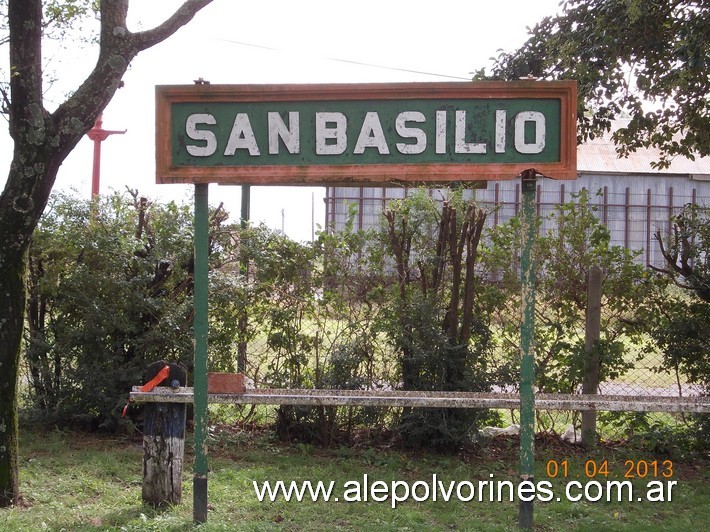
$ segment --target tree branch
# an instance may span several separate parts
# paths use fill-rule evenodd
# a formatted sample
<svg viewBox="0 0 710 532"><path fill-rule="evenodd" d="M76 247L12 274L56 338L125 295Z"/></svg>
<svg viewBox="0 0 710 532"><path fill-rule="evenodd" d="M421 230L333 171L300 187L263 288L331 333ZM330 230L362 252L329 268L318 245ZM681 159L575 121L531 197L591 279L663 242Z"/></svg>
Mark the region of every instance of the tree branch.
<svg viewBox="0 0 710 532"><path fill-rule="evenodd" d="M473 321L473 315L476 277L475 276L475 267L478 255L478 250L487 214L484 210L478 208L472 203L468 207L467 218L469 225L466 234L466 271L464 283L464 293L463 312L461 330L459 342L462 344L468 344L471 336Z"/></svg>
<svg viewBox="0 0 710 532"><path fill-rule="evenodd" d="M149 48L161 42L173 34L183 26L192 20L198 11L212 2L212 0L186 0L181 7L177 9L175 13L163 23L153 29L133 34L132 39L138 51Z"/></svg>
<svg viewBox="0 0 710 532"><path fill-rule="evenodd" d="M61 155L66 156L93 125L96 119L113 97L130 63L138 53L165 40L192 19L199 10L209 4L213 0L187 0L172 16L159 26L151 30L133 34L126 29L127 0L117 0L111 2L101 1L101 40L99 58L95 68L73 95L60 105L52 116L57 131L60 137Z"/></svg>

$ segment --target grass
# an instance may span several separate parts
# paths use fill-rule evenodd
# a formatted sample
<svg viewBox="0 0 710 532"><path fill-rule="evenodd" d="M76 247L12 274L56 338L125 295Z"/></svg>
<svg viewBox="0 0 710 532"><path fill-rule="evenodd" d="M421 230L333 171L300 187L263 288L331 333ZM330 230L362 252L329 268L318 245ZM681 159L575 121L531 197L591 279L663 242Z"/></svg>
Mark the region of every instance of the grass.
<svg viewBox="0 0 710 532"><path fill-rule="evenodd" d="M7 531L46 530L296 530L517 530L517 502L424 502L406 501L392 509L389 502L259 502L254 494L253 481L334 480L338 494L342 496L344 483L368 475L371 481L431 481L433 474L447 483L453 481L517 480L518 443L513 439L496 439L481 451L471 450L450 456L383 448L346 448L320 449L306 444L284 444L273 440L268 431L248 432L232 428L211 433L208 523L196 528L192 523L191 454L186 457L182 504L158 510L141 502L142 451L140 438L111 438L72 433L55 432L44 434L24 431L21 444L21 488L24 501L17 507L0 510L0 529ZM673 463L673 480L678 481L672 502L535 502L535 530L691 530L710 519L710 459ZM607 459L610 480L622 478L626 459L664 460L669 458L617 447L603 447L589 456L575 447L548 437L537 443L536 480L547 480L546 465L549 460L568 460L568 479L584 480L584 463L590 457L598 464ZM552 480L555 490L563 490L560 478Z"/></svg>

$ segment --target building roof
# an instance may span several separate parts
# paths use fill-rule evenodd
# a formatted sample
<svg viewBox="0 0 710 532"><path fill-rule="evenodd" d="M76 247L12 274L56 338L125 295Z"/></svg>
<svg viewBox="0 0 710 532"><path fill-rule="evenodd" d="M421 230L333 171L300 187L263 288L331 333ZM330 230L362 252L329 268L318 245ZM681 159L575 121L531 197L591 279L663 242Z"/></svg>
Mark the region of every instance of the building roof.
<svg viewBox="0 0 710 532"><path fill-rule="evenodd" d="M697 157L693 160L681 156L677 156L673 158L669 167L662 169L655 168L650 164L660 160L660 152L657 148L640 149L625 158L618 155L615 145L611 139L611 132L578 146L577 155L577 167L579 173L630 174L684 174L696 179L710 180L710 157ZM623 127L625 121L616 121L613 128Z"/></svg>

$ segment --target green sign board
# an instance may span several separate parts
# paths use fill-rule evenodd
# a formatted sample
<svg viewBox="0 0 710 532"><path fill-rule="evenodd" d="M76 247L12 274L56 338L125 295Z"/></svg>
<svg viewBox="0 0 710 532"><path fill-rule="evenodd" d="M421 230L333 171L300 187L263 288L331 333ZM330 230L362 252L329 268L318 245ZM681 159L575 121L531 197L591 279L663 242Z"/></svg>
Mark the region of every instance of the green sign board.
<svg viewBox="0 0 710 532"><path fill-rule="evenodd" d="M218 86L158 87L158 182L217 182L271 184L410 181L435 182L515 178L522 170L532 168L556 178L576 178L575 157L576 145L574 84L526 82L510 84L492 83L402 84L364 85Z"/></svg>

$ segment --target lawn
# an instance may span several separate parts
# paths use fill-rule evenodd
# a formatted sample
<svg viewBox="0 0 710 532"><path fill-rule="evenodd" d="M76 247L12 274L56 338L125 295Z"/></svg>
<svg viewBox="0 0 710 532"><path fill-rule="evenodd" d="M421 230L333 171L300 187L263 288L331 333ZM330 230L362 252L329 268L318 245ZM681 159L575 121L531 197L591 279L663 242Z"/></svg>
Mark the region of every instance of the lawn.
<svg viewBox="0 0 710 532"><path fill-rule="evenodd" d="M377 481L390 488L397 481L400 496L406 482L422 500L434 474L445 488L454 482L464 499L470 496L469 486L478 486L478 481L505 480L517 483L518 442L512 437L493 440L483 449L468 449L452 456L406 451L388 446L320 449L309 445L280 443L272 438L271 431L220 427L210 432L209 521L198 530L517 530L518 502L452 501L433 500L399 502L393 510L391 499L375 503L369 490L369 501L345 502L362 496L361 490L346 492L367 475L370 488ZM56 530L192 530L192 454L188 452L181 505L158 510L141 503L142 446L140 437L105 437L69 432L40 433L24 430L21 443L21 506L0 510L0 527L3 531ZM549 481L555 496L548 502L535 501L535 530L692 530L710 521L710 459L701 457L680 459L607 444L591 454L550 437L540 437L536 446L536 481ZM596 473L595 481L623 480L631 465L637 478L641 472L647 478L633 480L633 502L570 502L563 497L565 483L575 480L583 487L590 482L585 473ZM339 501L258 502L253 485L279 481L333 481ZM671 501L657 502L635 500L650 480L675 481ZM582 494L582 488L572 491L575 496Z"/></svg>

